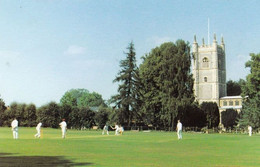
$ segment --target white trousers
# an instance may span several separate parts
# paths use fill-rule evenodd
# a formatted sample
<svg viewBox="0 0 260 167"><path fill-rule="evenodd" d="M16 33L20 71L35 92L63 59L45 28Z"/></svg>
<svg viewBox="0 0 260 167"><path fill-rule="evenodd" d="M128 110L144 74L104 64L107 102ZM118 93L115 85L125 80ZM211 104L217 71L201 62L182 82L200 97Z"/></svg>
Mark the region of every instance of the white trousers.
<svg viewBox="0 0 260 167"><path fill-rule="evenodd" d="M40 138L41 134L40 133L40 129L35 129L37 130L37 134L36 132L35 137L36 137Z"/></svg>
<svg viewBox="0 0 260 167"><path fill-rule="evenodd" d="M62 138L64 139L66 136L66 129L62 129Z"/></svg>
<svg viewBox="0 0 260 167"><path fill-rule="evenodd" d="M107 135L109 135L109 131L108 130L103 130L102 135L104 135L105 131L107 132Z"/></svg>
<svg viewBox="0 0 260 167"><path fill-rule="evenodd" d="M182 130L178 130L177 133L178 139L182 139Z"/></svg>
<svg viewBox="0 0 260 167"><path fill-rule="evenodd" d="M119 129L116 129L115 131L115 135L119 135Z"/></svg>
<svg viewBox="0 0 260 167"><path fill-rule="evenodd" d="M13 137L14 139L18 139L18 128L14 128L16 129L13 129Z"/></svg>

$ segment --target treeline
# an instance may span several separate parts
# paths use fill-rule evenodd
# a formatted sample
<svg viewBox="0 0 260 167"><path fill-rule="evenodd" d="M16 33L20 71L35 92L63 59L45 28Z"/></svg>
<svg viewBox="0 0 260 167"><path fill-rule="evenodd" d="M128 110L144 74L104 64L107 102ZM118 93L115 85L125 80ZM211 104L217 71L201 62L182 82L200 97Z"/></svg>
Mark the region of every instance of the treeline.
<svg viewBox="0 0 260 167"><path fill-rule="evenodd" d="M108 120L108 116L111 109L107 107L103 100L101 95L95 92L91 93L85 89L72 89L65 93L63 97L61 98L60 103L51 102L38 108L33 104L21 104L14 102L10 106L6 106L3 100L4 99L0 99L0 126L10 126L11 122L15 117L19 122L19 126L29 127L36 126L38 122L42 122L44 127L48 127L57 128L62 119L65 118L69 128L77 129L90 128L95 125L103 126Z"/></svg>

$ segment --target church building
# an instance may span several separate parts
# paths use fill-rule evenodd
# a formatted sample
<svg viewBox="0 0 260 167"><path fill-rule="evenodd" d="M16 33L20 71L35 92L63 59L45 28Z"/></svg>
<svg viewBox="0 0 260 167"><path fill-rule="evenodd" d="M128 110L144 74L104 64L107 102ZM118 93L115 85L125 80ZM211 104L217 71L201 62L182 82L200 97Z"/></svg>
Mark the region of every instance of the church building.
<svg viewBox="0 0 260 167"><path fill-rule="evenodd" d="M194 92L195 98L200 104L203 102L216 102L219 108L220 112L220 124L221 122L221 112L227 109L234 109L239 112L242 107L242 96L227 96L226 75L226 61L225 46L223 37L222 36L220 45L219 46L215 35L214 33L214 39L212 44L206 45L203 38L202 41L202 45L197 44L196 36L194 36L194 41L192 47L192 56L193 60L192 65L192 71L194 79Z"/></svg>

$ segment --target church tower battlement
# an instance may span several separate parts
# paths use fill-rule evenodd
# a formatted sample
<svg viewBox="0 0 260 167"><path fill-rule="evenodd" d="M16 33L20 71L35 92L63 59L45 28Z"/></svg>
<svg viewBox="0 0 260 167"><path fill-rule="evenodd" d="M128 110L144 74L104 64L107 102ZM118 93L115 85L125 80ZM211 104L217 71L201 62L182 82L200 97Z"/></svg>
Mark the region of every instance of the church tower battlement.
<svg viewBox="0 0 260 167"><path fill-rule="evenodd" d="M226 96L226 73L225 46L223 36L220 45L218 45L215 33L214 38L212 45L207 45L204 43L204 39L202 39L202 44L201 46L197 43L196 36L194 36L194 41L192 45L192 55L193 59L192 64L192 71L194 79L194 92L196 100L200 103L205 101L210 102L216 102L219 106L219 98Z"/></svg>

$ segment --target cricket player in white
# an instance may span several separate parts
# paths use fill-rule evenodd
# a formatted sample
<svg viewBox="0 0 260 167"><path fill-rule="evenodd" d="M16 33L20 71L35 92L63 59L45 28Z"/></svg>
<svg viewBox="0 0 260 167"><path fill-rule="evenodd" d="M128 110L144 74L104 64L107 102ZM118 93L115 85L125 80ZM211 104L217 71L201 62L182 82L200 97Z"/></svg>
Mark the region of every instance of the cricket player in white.
<svg viewBox="0 0 260 167"><path fill-rule="evenodd" d="M103 128L102 134L103 136L105 132L107 132L107 136L108 134L109 136L108 125L105 125Z"/></svg>
<svg viewBox="0 0 260 167"><path fill-rule="evenodd" d="M177 133L178 139L182 139L182 122L181 124L180 120L178 120L177 126L176 130L177 128Z"/></svg>
<svg viewBox="0 0 260 167"><path fill-rule="evenodd" d="M248 127L249 136L252 136L252 128L249 124Z"/></svg>
<svg viewBox="0 0 260 167"><path fill-rule="evenodd" d="M66 135L67 125L64 118L63 120L62 118L62 122L59 124L61 128L62 132L62 138L65 139Z"/></svg>
<svg viewBox="0 0 260 167"><path fill-rule="evenodd" d="M40 123L42 122L38 123L36 127L37 133L36 132L35 137L40 138L41 136L41 129L42 123Z"/></svg>
<svg viewBox="0 0 260 167"><path fill-rule="evenodd" d="M116 123L114 129L112 126L111 128L115 130L115 135L119 135L119 130L120 130L118 125Z"/></svg>
<svg viewBox="0 0 260 167"><path fill-rule="evenodd" d="M18 122L16 118L15 117L11 124L12 129L13 133L13 137L14 139L18 139Z"/></svg>
<svg viewBox="0 0 260 167"><path fill-rule="evenodd" d="M123 125L122 127L120 124L119 131L121 135L122 135L124 131Z"/></svg>

